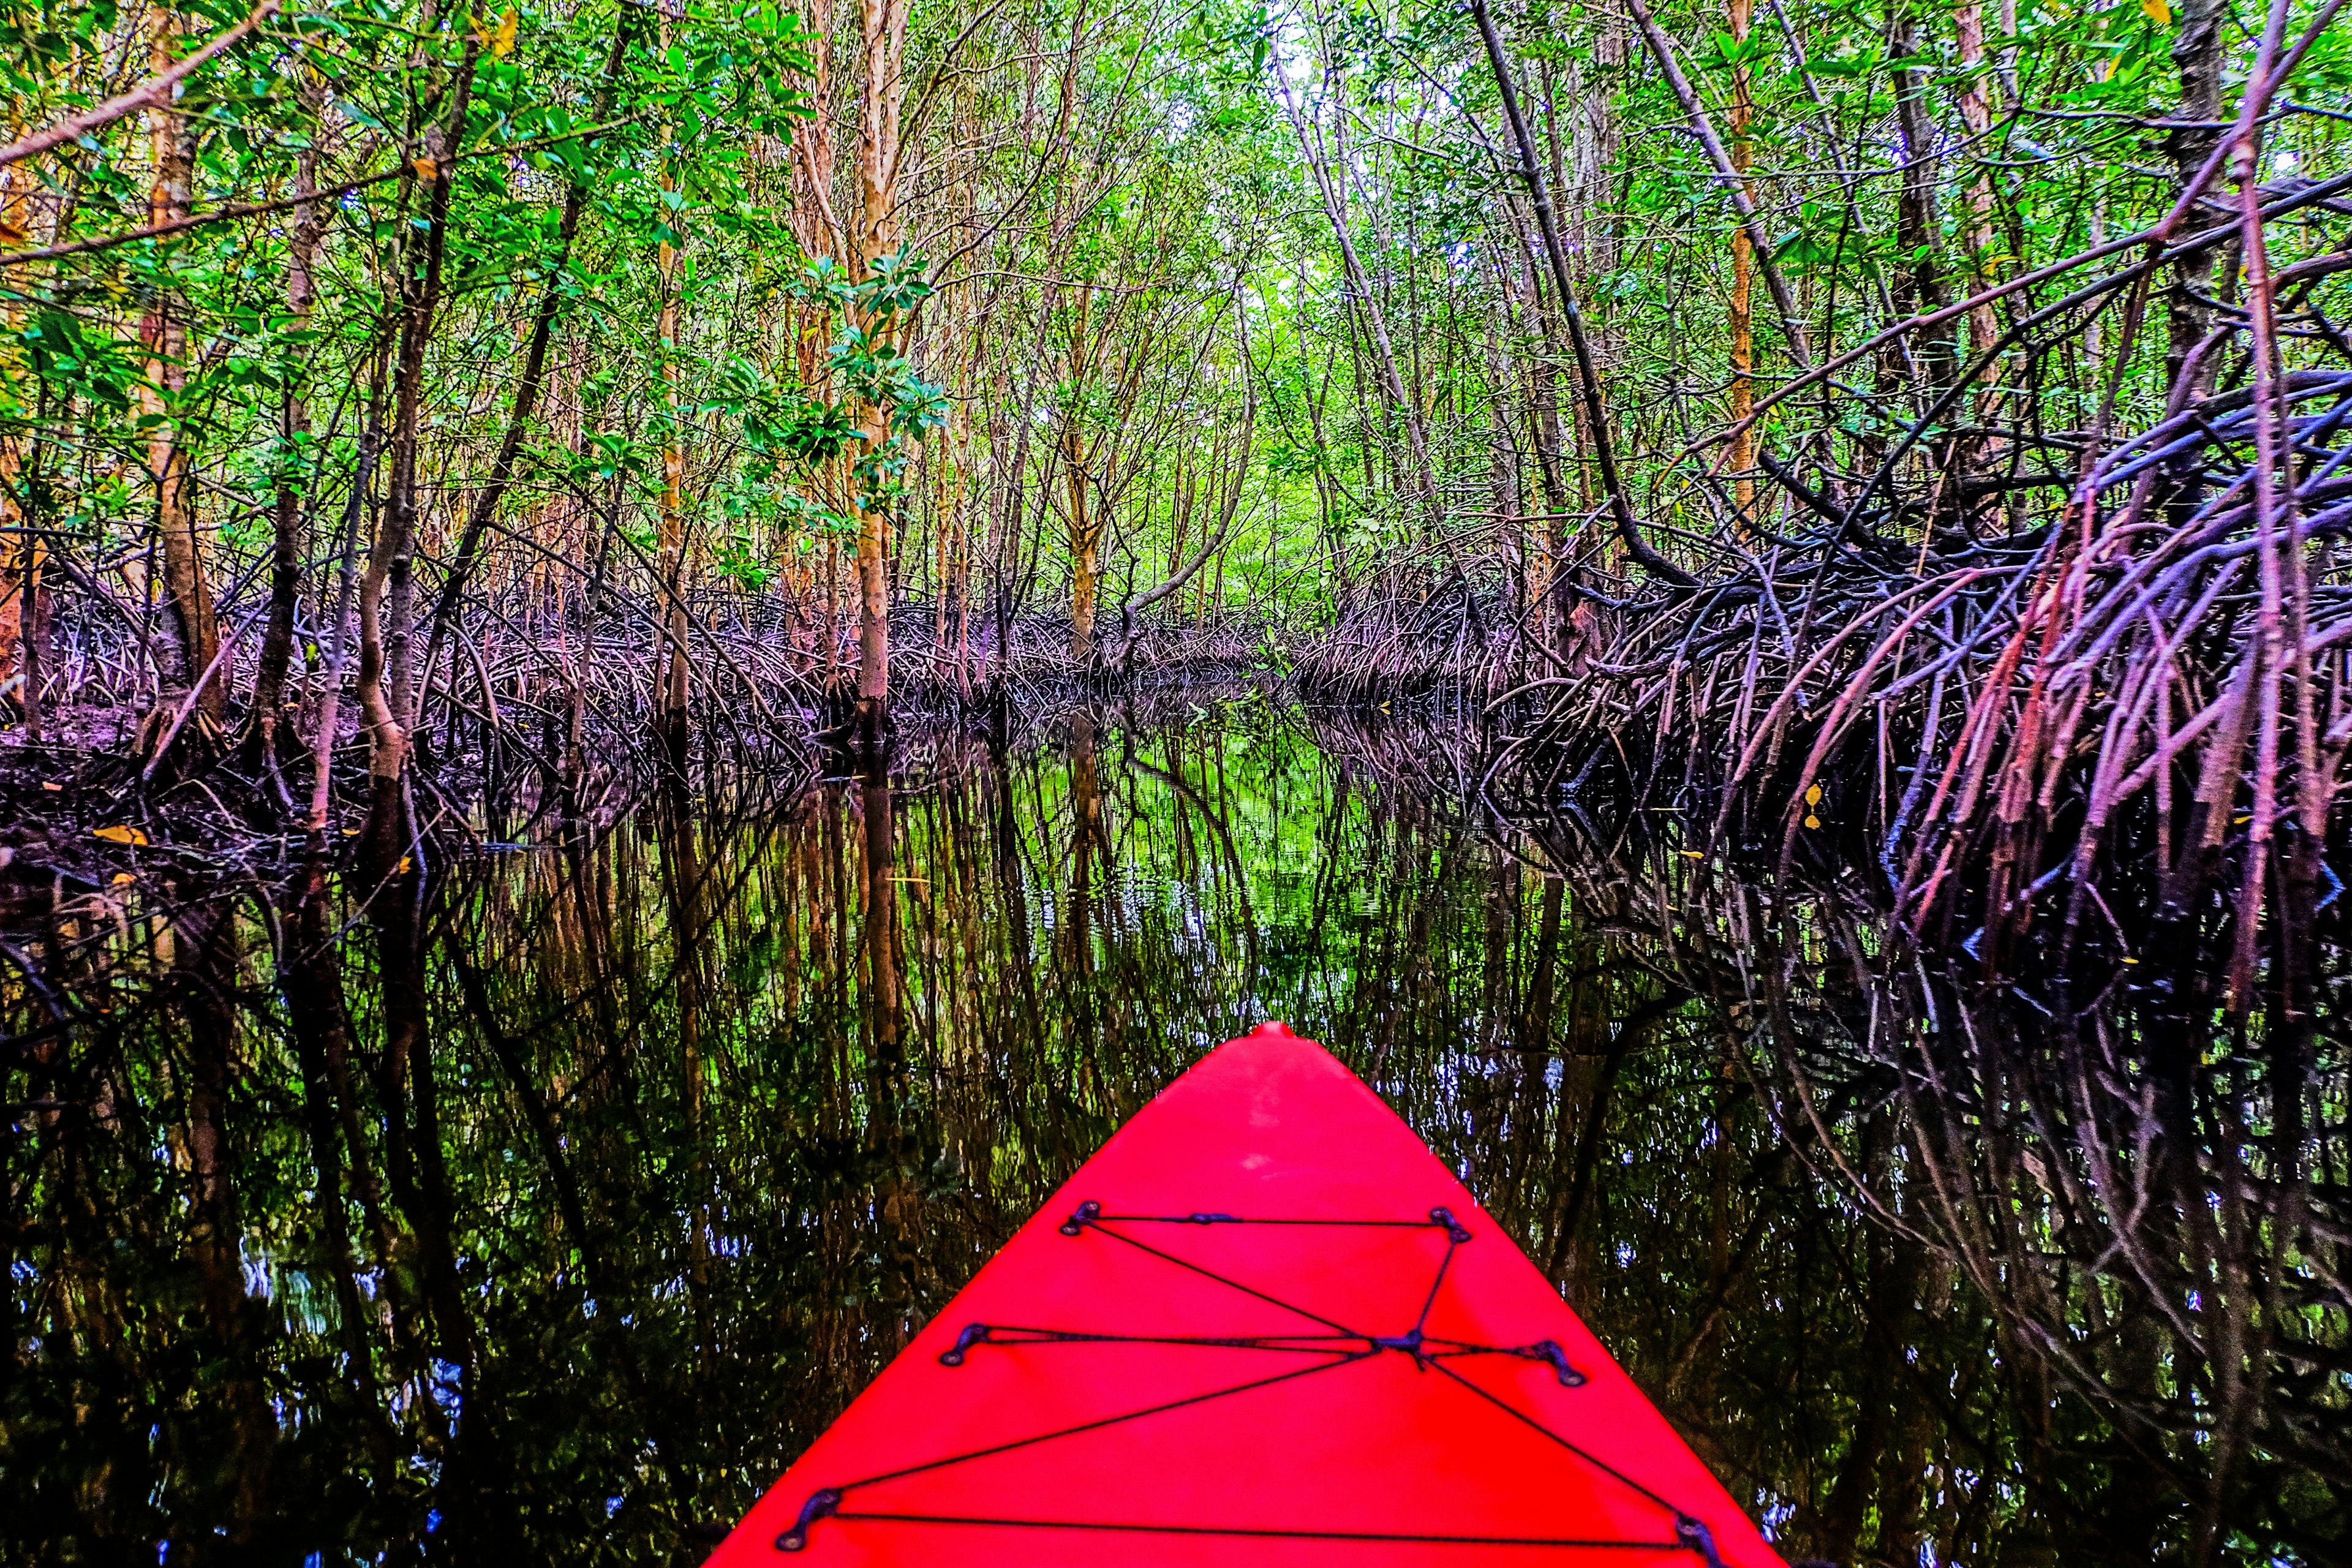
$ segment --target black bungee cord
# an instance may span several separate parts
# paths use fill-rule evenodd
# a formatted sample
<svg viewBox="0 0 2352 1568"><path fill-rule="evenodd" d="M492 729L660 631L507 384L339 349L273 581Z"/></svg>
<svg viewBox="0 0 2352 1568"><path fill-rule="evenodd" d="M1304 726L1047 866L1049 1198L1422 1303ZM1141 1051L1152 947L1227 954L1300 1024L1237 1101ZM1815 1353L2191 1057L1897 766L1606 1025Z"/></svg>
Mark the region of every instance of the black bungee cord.
<svg viewBox="0 0 2352 1568"><path fill-rule="evenodd" d="M960 1368L979 1347L1090 1343L1125 1343L1275 1352L1321 1357L1310 1365L819 1489L807 1497L793 1525L773 1538L779 1552L801 1552L818 1520L1173 1535L1187 1537L1694 1552L1709 1568L1725 1568L1709 1526L1642 1483L1444 1363L1478 1355L1503 1355L1550 1364L1560 1387L1573 1390L1588 1381L1551 1339L1517 1346L1486 1345L1431 1336L1424 1331L1457 1250L1474 1237L1446 1206L1433 1207L1425 1219L1252 1218L1210 1210L1181 1215L1105 1214L1099 1201L1083 1201L1058 1227L1064 1237L1102 1236L1316 1324L1328 1332L1282 1335L1163 1336L971 1321L937 1359L942 1366ZM1408 1354L1421 1370L1433 1370L1516 1418L1585 1463L1666 1510L1675 1520L1672 1542L1363 1531L900 1513L845 1509L844 1502L855 1490L1283 1384L1374 1358L1384 1351ZM1440 1229L1448 1242L1415 1321L1403 1335L1366 1333L1114 1228L1125 1225Z"/></svg>

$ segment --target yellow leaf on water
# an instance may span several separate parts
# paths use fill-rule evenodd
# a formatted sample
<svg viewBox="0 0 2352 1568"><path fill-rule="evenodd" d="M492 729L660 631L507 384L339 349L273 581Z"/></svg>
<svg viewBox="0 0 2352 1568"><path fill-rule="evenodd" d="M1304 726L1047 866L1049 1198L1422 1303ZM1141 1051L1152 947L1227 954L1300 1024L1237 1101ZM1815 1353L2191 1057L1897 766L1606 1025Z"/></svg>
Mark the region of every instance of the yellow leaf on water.
<svg viewBox="0 0 2352 1568"><path fill-rule="evenodd" d="M1814 784L1806 791L1805 801L1810 805L1817 805L1823 797L1823 789L1818 784Z"/></svg>
<svg viewBox="0 0 2352 1568"><path fill-rule="evenodd" d="M118 872L111 878L111 885L121 887L133 883L136 879L134 874L128 872Z"/></svg>
<svg viewBox="0 0 2352 1568"><path fill-rule="evenodd" d="M2171 15L2168 0L2140 0L2141 8L2159 27L2171 26Z"/></svg>
<svg viewBox="0 0 2352 1568"><path fill-rule="evenodd" d="M1810 829L1815 829L1821 827L1821 821L1817 816L1809 814L1804 820L1804 826Z"/></svg>
<svg viewBox="0 0 2352 1568"><path fill-rule="evenodd" d="M110 842L137 847L146 846L151 841L139 828L126 825L117 825L94 830L94 837Z"/></svg>

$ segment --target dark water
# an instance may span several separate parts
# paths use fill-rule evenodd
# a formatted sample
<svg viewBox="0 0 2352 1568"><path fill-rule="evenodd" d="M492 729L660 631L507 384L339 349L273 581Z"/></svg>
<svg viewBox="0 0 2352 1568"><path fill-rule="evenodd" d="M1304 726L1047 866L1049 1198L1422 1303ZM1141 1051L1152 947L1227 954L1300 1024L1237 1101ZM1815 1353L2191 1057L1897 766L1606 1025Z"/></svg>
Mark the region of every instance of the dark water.
<svg viewBox="0 0 2352 1568"><path fill-rule="evenodd" d="M1862 876L1769 896L1693 849L1665 805L1513 829L1463 806L1477 779L1464 735L1332 724L1250 701L1142 723L1077 718L1028 742L917 741L894 778L829 782L787 799L714 779L583 826L511 810L481 824L520 847L440 868L368 904L340 879L243 868L269 847L122 850L131 885L15 884L0 969L9 1345L0 1393L0 1562L16 1563L691 1563L1076 1163L1208 1046L1275 1016L1338 1049L1456 1167L1789 1554L1884 1563L2342 1563L2352 1557L2352 1337L2347 1334L2347 1064L2339 1002L2313 1021L2153 1023L2133 974L2076 1011L1894 959Z"/></svg>

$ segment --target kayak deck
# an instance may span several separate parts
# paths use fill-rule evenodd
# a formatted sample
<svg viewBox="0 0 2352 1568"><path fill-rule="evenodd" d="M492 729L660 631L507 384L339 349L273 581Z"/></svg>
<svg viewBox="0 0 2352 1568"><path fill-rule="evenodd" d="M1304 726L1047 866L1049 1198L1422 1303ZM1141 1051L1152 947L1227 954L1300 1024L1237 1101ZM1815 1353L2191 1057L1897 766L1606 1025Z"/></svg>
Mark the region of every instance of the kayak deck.
<svg viewBox="0 0 2352 1568"><path fill-rule="evenodd" d="M1675 1562L1758 1568L1780 1562L1736 1504L1521 1253L1393 1112L1322 1047L1273 1026L1214 1050L1108 1142L757 1504L711 1561L733 1568L756 1563L1150 1564L1223 1561L1286 1565Z"/></svg>

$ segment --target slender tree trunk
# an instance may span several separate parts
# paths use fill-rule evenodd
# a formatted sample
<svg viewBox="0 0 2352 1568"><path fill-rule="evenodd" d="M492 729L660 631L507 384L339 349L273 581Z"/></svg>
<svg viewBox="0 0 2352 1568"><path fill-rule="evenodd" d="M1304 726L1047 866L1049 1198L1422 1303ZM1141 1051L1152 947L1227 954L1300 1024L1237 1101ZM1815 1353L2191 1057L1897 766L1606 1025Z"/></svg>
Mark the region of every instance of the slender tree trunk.
<svg viewBox="0 0 2352 1568"><path fill-rule="evenodd" d="M26 463L19 436L0 432L0 701L13 695L23 715L29 737L39 739L39 607L44 545L35 528L32 471ZM30 239L30 195L34 185L28 171L14 164L0 168L0 244L12 250L25 247ZM0 322L14 333L21 315L18 298L12 294L0 303ZM16 113L5 117L12 138L21 130Z"/></svg>
<svg viewBox="0 0 2352 1568"><path fill-rule="evenodd" d="M1983 144L1992 124L1989 89L1991 73L1986 52L1983 9L1980 0L1965 0L1955 10L1958 63L1964 74L1958 91L1958 107L1971 142L1967 153L1975 168L1963 195L1971 293L1986 289L1998 280L1993 186L1984 161L1989 149ZM2000 335L1992 306L1980 303L1969 312L1969 339L1972 357L1989 353Z"/></svg>
<svg viewBox="0 0 2352 1568"><path fill-rule="evenodd" d="M829 0L820 10L823 21L807 47L808 68L799 79L813 113L792 137L789 183L793 196L790 221L804 258L811 262L840 260L849 239L841 230L833 198L835 177L832 5ZM818 672L828 693L835 682L838 656L836 545L830 534L818 531L810 538L803 579L808 603L795 613L806 642L808 667ZM824 347L830 330L831 306L818 299L791 304L794 361L801 386L814 389L825 382ZM825 509L824 474L829 465L802 479L802 501Z"/></svg>
<svg viewBox="0 0 2352 1568"><path fill-rule="evenodd" d="M1065 415L1061 458L1067 504L1068 542L1072 559L1072 658L1083 667L1091 667L1095 658L1095 626L1098 599L1100 519L1089 505L1087 481L1091 445L1084 440L1083 425L1093 289L1081 289L1072 318L1068 361L1070 404Z"/></svg>
<svg viewBox="0 0 2352 1568"><path fill-rule="evenodd" d="M37 743L45 738L43 687L54 619L54 595L47 579L47 544L40 533L37 513L26 512L26 522L33 531L28 535L18 589L21 635L18 654L21 680L18 696L27 738ZM41 446L36 443L35 453L37 460ZM40 465L33 464L36 479Z"/></svg>
<svg viewBox="0 0 2352 1568"><path fill-rule="evenodd" d="M841 628L840 618L840 548L837 542L828 538L823 547L823 626L824 648L821 667L824 687L829 694L836 692L839 676Z"/></svg>
<svg viewBox="0 0 2352 1568"><path fill-rule="evenodd" d="M1512 73L1486 0L1472 0L1473 11L1502 100L1520 165L1520 174L1531 199L1578 372L1586 417L1586 431L1621 540L1630 555L1651 575L1679 585L1694 585L1695 577L1662 555L1642 536L1618 470L1600 384L1554 213L1549 183L1537 159L1534 140L1520 109Z"/></svg>
<svg viewBox="0 0 2352 1568"><path fill-rule="evenodd" d="M376 465L383 442L384 360L380 351L373 354L367 409L357 445L350 493L347 499L327 658L312 752L313 772L308 824L314 843L326 827L331 801L332 757L337 740L343 676L347 667L348 636L355 586L356 553L361 532L372 510Z"/></svg>
<svg viewBox="0 0 2352 1568"><path fill-rule="evenodd" d="M2185 188L2212 153L2219 141L2224 55L2221 33L2230 10L2222 0L2182 0L2170 54L2179 76L2180 100L2166 141L2179 187ZM2168 302L2168 380L2177 380L2191 351L2213 328L2212 299L2219 248L2209 247L2186 253L2175 265ZM2201 385L2210 385L2218 365L2210 355L2199 378Z"/></svg>
<svg viewBox="0 0 2352 1568"><path fill-rule="evenodd" d="M861 103L859 263L861 274L870 272L874 261L898 247L900 227L895 211L900 148L900 121L908 0L860 0L866 78ZM870 486L859 496L857 555L860 603L860 646L857 723L861 743L870 751L878 750L888 724L890 570L888 555L895 510L879 487ZM887 410L869 405L862 422L868 455L884 452L889 437ZM869 330L881 330L882 322L869 319Z"/></svg>
<svg viewBox="0 0 2352 1568"><path fill-rule="evenodd" d="M156 521L163 568L163 589L173 668L163 672L159 713L151 716L147 743L160 745L173 720L169 710L195 690L194 707L214 731L223 712L222 683L214 668L219 647L218 631L198 532L194 490L175 401L184 383L186 326L173 295L160 291L145 313L141 334L147 372L140 397L142 414L154 420L148 440L148 467L155 489ZM190 211L191 166L183 116L173 108L158 108L149 113L154 178L149 200L149 222L157 226L184 218ZM160 74L177 58L178 14L165 6L156 10L151 39L150 68Z"/></svg>
<svg viewBox="0 0 2352 1568"><path fill-rule="evenodd" d="M1925 73L1915 66L1904 66L1893 72L1904 162L1897 202L1897 247L1906 266L1898 271L1897 298L1916 311L1933 311L1946 303L1939 258L1941 228L1936 196L1940 170L1934 128L1928 110ZM1928 386L1923 390L1922 407L1951 382L1949 339L1939 337L1930 342L1926 354ZM1922 47L1916 16L1899 10L1891 23L1889 47L1898 58L1916 58Z"/></svg>
<svg viewBox="0 0 2352 1568"><path fill-rule="evenodd" d="M364 842L371 864L383 875L401 858L405 822L405 770L413 745L413 563L418 508L418 464L425 355L439 300L454 157L462 140L472 78L479 49L478 37L469 35L451 89L448 119L427 132L417 170L427 195L423 229L412 229L400 258L401 307L393 386L392 460L384 513L359 595L362 639L357 696L371 739L372 798Z"/></svg>
<svg viewBox="0 0 2352 1568"><path fill-rule="evenodd" d="M2223 0L2182 0L2170 54L2179 76L2179 103L2166 142L2179 188L2185 189L2219 144L2224 54L2221 30L2230 13ZM2217 275L2222 247L2208 246L2187 252L2175 262L2166 297L2166 376L2168 386L2189 377L2189 399L2200 398L2213 387L2222 356L2211 351L2195 359L2195 349L2214 331ZM2201 453L2192 449L2174 458L2165 468L2165 511L2175 527L2185 526L2199 508L2203 493Z"/></svg>
<svg viewBox="0 0 2352 1568"><path fill-rule="evenodd" d="M1731 288L1729 313L1731 381L1728 415L1737 430L1729 459L1738 525L1744 531L1754 529L1756 433L1747 423L1754 405L1752 293L1754 265L1753 242L1746 224L1735 225L1731 237ZM1754 114L1751 72L1744 58L1734 65L1729 152L1732 166L1744 177L1751 165L1753 152L1751 131ZM1754 0L1729 0L1728 22L1734 42L1744 46L1750 35Z"/></svg>
<svg viewBox="0 0 2352 1568"><path fill-rule="evenodd" d="M677 338L682 314L677 281L679 247L669 237L659 242L656 261L659 292L657 335L664 428L663 479L657 529L665 609L662 658L656 670L656 728L672 768L683 767L688 742L688 628L685 595L688 563L684 491L684 420L677 388ZM665 192L676 191L677 171L666 160L660 182ZM665 213L665 223L673 221L676 215Z"/></svg>
<svg viewBox="0 0 2352 1568"><path fill-rule="evenodd" d="M1495 300L1485 336L1486 366L1490 388L1488 402L1488 489L1498 538L1519 557L1517 563L1521 602L1516 606L1522 627L1528 627L1539 617L1542 597L1536 562L1540 551L1530 547L1528 526L1524 519L1517 447L1509 424L1506 389L1509 384L1501 341L1508 303L1507 295Z"/></svg>
<svg viewBox="0 0 2352 1568"><path fill-rule="evenodd" d="M24 462L16 437L0 435L0 701L14 697L29 739L39 741L42 731L41 685L43 655L47 642L48 595L44 580L47 548L31 500L37 492L38 462Z"/></svg>
<svg viewBox="0 0 2352 1568"><path fill-rule="evenodd" d="M296 466L308 458L303 449L310 430L302 366L297 359L307 351L297 350L285 363L281 409L279 470L273 515L270 613L257 662L253 718L255 741L265 773L274 781L278 779L278 738L293 641L295 615L309 552L307 478ZM294 210L286 275L287 309L292 329L307 328L317 298L311 267L324 231L315 202L304 198ZM296 195L309 199L316 191L319 154L315 141L297 155Z"/></svg>

